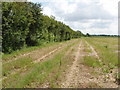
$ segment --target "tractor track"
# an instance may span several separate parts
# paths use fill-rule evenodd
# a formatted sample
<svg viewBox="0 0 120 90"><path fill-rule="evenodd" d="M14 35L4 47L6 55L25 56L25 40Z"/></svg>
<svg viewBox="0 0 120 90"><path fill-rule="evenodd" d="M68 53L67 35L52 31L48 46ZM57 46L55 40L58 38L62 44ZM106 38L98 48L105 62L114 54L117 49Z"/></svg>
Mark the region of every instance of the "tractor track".
<svg viewBox="0 0 120 90"><path fill-rule="evenodd" d="M59 50L67 46L70 42L66 42L68 43L61 45L58 47L57 47L51 51L44 55L35 60L33 60L30 64L31 64L34 63L32 64L38 63L43 61L47 58L48 58L53 54L57 52ZM15 74L20 71L25 72L26 71L28 66L29 66L29 64L27 65L23 67L18 69L14 69L14 71L10 72L12 73L4 77L0 78L0 81L4 80L11 76L11 75ZM24 56L30 55L31 53L27 54L24 55ZM13 59L15 60L11 60L8 62L14 61L17 59ZM33 51L32 53L36 52L37 51ZM19 58L21 57L19 56L18 56ZM6 63L8 63L7 61ZM75 42L75 41L74 40L74 42ZM23 55L22 55L22 56L23 56Z"/></svg>

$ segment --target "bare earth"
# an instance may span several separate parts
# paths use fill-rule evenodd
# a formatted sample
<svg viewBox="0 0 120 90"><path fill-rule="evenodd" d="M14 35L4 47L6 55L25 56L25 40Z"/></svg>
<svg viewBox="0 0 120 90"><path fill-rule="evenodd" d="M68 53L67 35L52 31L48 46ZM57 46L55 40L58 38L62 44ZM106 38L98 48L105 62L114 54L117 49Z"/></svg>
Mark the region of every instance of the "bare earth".
<svg viewBox="0 0 120 90"><path fill-rule="evenodd" d="M97 58L99 61L100 63L101 61L97 53L92 46L89 45L88 42L84 42L84 44L83 43L82 41L81 41L77 49L77 53L76 51L75 56L73 63L73 64L66 73L66 77L64 81L64 82L61 83L61 88L117 88L118 86L115 82L114 73L117 72L117 69L114 69L112 73L108 74L101 74L101 68L95 68L89 67L83 64L82 62L82 58L85 56L90 56L90 55ZM84 47L85 49L84 45L86 43L89 47L90 50L91 48L92 53L88 53L84 52ZM97 74L97 75L92 74L93 71L98 73ZM108 79L105 78L108 77Z"/></svg>
<svg viewBox="0 0 120 90"><path fill-rule="evenodd" d="M115 73L118 72L118 69L111 69L111 73L106 73L108 74L102 73L102 70L107 67L106 66L105 64L103 67L95 68L97 67L92 67L85 65L83 61L85 56L89 56L97 58L98 61L103 64L101 58L100 60L99 54L95 51L94 47L90 45L87 41L83 41L81 40L79 44L74 47L73 47L69 48L72 50L74 48L75 48L74 55L72 56L74 56L72 61L72 65L65 71L63 79L59 84L60 88L117 88L118 86L116 82L116 80L114 76ZM68 42L65 44L60 44L53 47L52 46L47 48L40 49L29 53L18 56L13 59L3 63L7 63L12 62L22 57L29 56L31 57L33 61L30 63L36 63L41 62L47 60L47 58L54 57L55 53L60 53L58 52L71 43L72 42ZM14 71L10 74L14 74L21 70L23 72L27 71L26 70L27 64L26 66L18 69L12 70ZM39 88L43 87L44 88L49 88L49 82L45 81L46 82L42 84L44 85L39 85ZM9 77L3 77L0 81L5 79ZM90 52L86 52L85 49L88 50L92 51ZM67 53L66 51L66 55L70 53L70 50ZM88 46L87 48L85 47L86 45ZM96 73L93 73L94 72Z"/></svg>

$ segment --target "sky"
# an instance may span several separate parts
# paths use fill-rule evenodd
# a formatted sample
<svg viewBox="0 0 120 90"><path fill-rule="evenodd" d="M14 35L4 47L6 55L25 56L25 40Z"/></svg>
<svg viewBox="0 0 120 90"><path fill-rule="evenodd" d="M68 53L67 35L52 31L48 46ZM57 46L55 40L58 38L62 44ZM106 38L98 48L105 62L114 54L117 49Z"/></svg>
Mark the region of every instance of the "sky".
<svg viewBox="0 0 120 90"><path fill-rule="evenodd" d="M42 4L43 12L43 14L50 16L52 15L55 16L56 20L60 21L68 25L74 30L79 30L85 34L87 33L92 34L106 34L117 35L118 33L118 3L120 0L29 0L35 3L36 2L38 2Z"/></svg>

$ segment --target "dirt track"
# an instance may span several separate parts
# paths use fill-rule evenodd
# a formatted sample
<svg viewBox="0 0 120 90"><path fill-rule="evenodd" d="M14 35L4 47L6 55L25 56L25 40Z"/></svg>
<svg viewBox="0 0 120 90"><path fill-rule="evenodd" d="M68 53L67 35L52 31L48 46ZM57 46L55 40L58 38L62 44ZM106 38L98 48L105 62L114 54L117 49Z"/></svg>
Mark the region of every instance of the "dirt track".
<svg viewBox="0 0 120 90"><path fill-rule="evenodd" d="M31 63L32 64L33 63L37 63L42 62L51 57L54 56L55 53L57 53L62 49L71 43L71 41L69 41L63 44L61 44L61 43L57 45L44 48L30 52L31 53L22 54L18 56L16 56L16 57L9 60L5 62L4 63L4 64L13 62L20 58L22 58L26 56L28 56L32 58L33 59ZM28 69L26 68L30 65L26 65L26 66L16 69L13 69L11 73L6 77L6 76L1 78L0 81L6 79L10 76L19 72L19 71L24 72ZM75 40L73 40L73 43L77 41Z"/></svg>
<svg viewBox="0 0 120 90"><path fill-rule="evenodd" d="M115 77L113 76L117 71L117 69L112 70L112 73L104 74L100 72L102 72L101 70L105 67L101 68L97 68L88 66L84 64L84 58L85 56L89 56L97 58L97 59L101 64L102 62L102 61L98 54L95 50L87 41L79 40L80 43L77 45L76 43L76 47L73 47L72 45L71 50L74 49L76 49L73 52L72 65L67 68L66 69L63 75L64 75L64 78L58 83L59 87L64 88L117 88L118 86L115 82ZM29 56L33 59L31 63L39 63L48 59L49 58L53 57L57 54L55 53L60 53L60 51L66 47L68 47L69 44L76 42L79 42L75 40L75 41L65 43L65 44L56 45L55 47L47 48L34 51L30 53L24 54L17 57L12 60L7 61L6 63L9 63L14 61L21 57ZM27 65L25 66L17 69L13 69L13 70L10 75L6 76L8 77L2 77L4 78L0 80L3 80L9 78L10 78L10 76L19 72L20 70L21 72L21 74L27 71ZM43 85L40 85L37 87L41 88L39 87L49 88L49 82L45 81ZM70 50L68 50L67 52L66 50L66 55L70 53ZM93 74L93 72L96 72L96 74ZM90 51L90 52L85 51L87 50ZM48 48L48 52L47 50ZM42 51L44 52L41 52Z"/></svg>
<svg viewBox="0 0 120 90"><path fill-rule="evenodd" d="M66 71L66 77L64 81L64 82L61 83L61 87L64 88L69 88L67 87L72 88L117 88L118 86L115 82L115 80L114 73L117 72L117 69L112 71L114 72L110 74L101 74L102 70L101 72L101 68L94 68L84 65L83 61L81 60L85 57L83 56L91 56L96 57L99 62L102 62L100 58L99 57L99 56L92 46L87 42L81 42L77 49L77 52L75 52L75 57L73 63L73 64L69 69L67 73ZM89 53L84 52L85 46L84 48L84 44L86 44L90 47L88 48L93 52ZM92 74L92 72L97 72L97 75ZM109 78L109 79L106 80L106 76L110 77Z"/></svg>

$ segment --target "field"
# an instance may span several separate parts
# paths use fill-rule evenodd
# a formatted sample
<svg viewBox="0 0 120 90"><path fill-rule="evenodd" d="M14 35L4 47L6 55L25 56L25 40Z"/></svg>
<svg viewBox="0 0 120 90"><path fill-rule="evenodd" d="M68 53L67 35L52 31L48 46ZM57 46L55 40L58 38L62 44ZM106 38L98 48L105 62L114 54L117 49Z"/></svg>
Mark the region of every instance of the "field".
<svg viewBox="0 0 120 90"><path fill-rule="evenodd" d="M2 55L2 78L0 79L2 82L2 87L5 88L69 88L117 88L118 86L118 81L117 83L118 77L118 38L114 37L83 37L78 39L74 39L67 41L62 42L50 43L43 45L40 46L27 48L23 50L17 51L14 52L10 54L6 54Z"/></svg>

